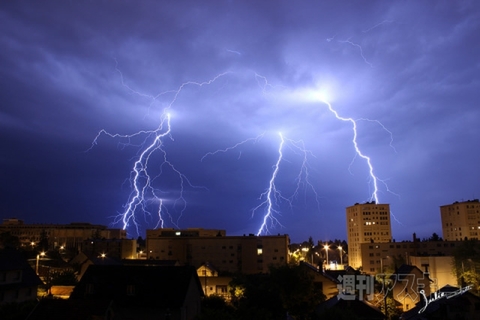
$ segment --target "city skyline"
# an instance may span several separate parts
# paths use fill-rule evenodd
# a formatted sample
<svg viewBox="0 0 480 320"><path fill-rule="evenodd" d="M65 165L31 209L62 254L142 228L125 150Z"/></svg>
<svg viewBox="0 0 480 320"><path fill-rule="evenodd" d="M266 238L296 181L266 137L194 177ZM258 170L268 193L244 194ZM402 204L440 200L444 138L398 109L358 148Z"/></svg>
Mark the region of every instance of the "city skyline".
<svg viewBox="0 0 480 320"><path fill-rule="evenodd" d="M170 4L143 1L136 3L60 3L49 1L41 4L1 3L0 24L5 31L0 39L1 91L0 132L4 151L0 157L2 168L0 218L18 218L28 223L55 223L88 222L118 228L126 226L130 238L156 227L226 229L228 235L257 234L288 234L294 243L311 237L320 240L346 239L345 207L374 200L391 206L392 239L409 240L414 231L420 239L442 231L439 206L480 198L480 146L479 69L480 45L476 39L480 25L480 5L475 2L449 3L387 3L376 0L363 5L355 2L294 4L282 0L274 6L253 2L222 2L208 5L186 0ZM144 195L145 215L138 209L129 212L131 204L137 205L136 192ZM138 175L138 184L128 180Z"/></svg>

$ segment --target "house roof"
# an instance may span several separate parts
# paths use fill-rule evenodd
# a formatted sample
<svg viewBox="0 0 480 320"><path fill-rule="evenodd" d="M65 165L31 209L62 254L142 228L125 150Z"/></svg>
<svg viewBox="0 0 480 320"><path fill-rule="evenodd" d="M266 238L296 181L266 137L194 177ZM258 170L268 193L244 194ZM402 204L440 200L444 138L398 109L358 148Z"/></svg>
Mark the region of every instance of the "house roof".
<svg viewBox="0 0 480 320"><path fill-rule="evenodd" d="M467 307L471 305L473 300L475 304L480 303L480 298L470 292L464 287L462 291L457 287L447 285L437 290L437 297L439 293L444 293L445 297L439 298L435 298L435 293L433 293L427 298L430 301L427 307L423 298L415 307L406 312L402 315L402 319L407 319L411 320L416 319L427 319L429 315L440 311L443 305L455 306L467 311Z"/></svg>
<svg viewBox="0 0 480 320"><path fill-rule="evenodd" d="M344 310L349 310L360 318L365 319L384 319L384 314L377 308L361 300L359 300L356 296L354 300L346 300L342 299L342 297L338 295L329 299L317 306L316 311L319 315L325 311L332 308L336 308Z"/></svg>
<svg viewBox="0 0 480 320"><path fill-rule="evenodd" d="M0 251L0 271L7 271L22 270L22 279L21 283L17 283L7 284L16 287L28 287L37 286L43 284L43 283L29 264L25 257L18 251L14 249L8 248ZM4 284L2 288L6 288Z"/></svg>
<svg viewBox="0 0 480 320"><path fill-rule="evenodd" d="M101 319L104 319L111 304L111 300L75 300L53 299L42 299L27 318L26 320L41 320L45 319L54 320L65 320L63 319L76 320L91 319L95 316Z"/></svg>
<svg viewBox="0 0 480 320"><path fill-rule="evenodd" d="M321 276L332 282L336 284L340 283L338 279L334 278L331 274L321 271L323 272L321 272L314 266L307 262L302 262L301 261L300 266L304 268L309 272L313 273L317 276Z"/></svg>
<svg viewBox="0 0 480 320"><path fill-rule="evenodd" d="M173 308L182 306L185 300L187 292L192 284L198 292L200 296L203 296L203 291L195 269L191 266L141 266L103 265L91 265L87 270L71 294L70 299L112 299L117 303L124 303L138 306L161 307L161 308L168 307ZM134 289L134 294L127 295L127 286ZM87 285L94 289L91 293L87 291Z"/></svg>

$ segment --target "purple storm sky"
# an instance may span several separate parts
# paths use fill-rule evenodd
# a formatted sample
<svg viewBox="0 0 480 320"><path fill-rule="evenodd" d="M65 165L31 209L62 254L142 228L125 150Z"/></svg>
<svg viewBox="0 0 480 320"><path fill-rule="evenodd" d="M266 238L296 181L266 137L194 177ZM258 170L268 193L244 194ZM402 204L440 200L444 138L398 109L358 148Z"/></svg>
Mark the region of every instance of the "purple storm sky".
<svg viewBox="0 0 480 320"><path fill-rule="evenodd" d="M162 139L161 149L151 155L148 165L152 187L163 200L164 227L197 227L226 229L229 236L258 232L268 207L260 206L279 158L280 131L286 140L275 182L276 189L287 199L274 204L276 225L268 225L271 234L288 233L294 242L306 240L346 239L345 207L371 200L373 184L366 161L354 153L352 123L337 119L320 97L328 101L340 117L356 119L358 148L369 157L378 180L378 200L391 205L393 238L408 241L414 231L420 238L441 232L439 206L480 197L480 1L466 1L200 1L5 1L0 4L0 94L1 174L0 218L18 217L28 223L55 223L88 222L122 228L122 223L112 224L132 197L131 172L136 160L152 141L152 135L140 134L130 139L100 135L91 149L93 141L102 128L112 134L128 135L159 128L165 108L171 113L171 134ZM158 224L158 201L146 194L147 215L135 214L141 236ZM183 201L179 198L182 185L178 175L163 159L183 174ZM131 220L128 229L130 237L138 236ZM305 147L306 153L293 147L292 140Z"/></svg>

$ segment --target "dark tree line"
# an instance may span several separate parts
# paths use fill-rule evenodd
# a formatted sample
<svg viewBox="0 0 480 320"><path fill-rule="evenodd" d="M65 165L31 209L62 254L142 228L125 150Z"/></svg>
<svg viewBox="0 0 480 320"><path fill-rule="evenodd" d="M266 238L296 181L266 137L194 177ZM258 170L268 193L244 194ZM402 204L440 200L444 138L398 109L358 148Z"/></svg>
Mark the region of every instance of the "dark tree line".
<svg viewBox="0 0 480 320"><path fill-rule="evenodd" d="M312 276L303 267L286 265L278 267L272 267L269 274L235 275L231 283L231 292L232 298L231 303L226 303L221 297L212 297L206 298L202 307L202 316L198 319L230 319L234 320L253 319L286 319L288 313L293 319L316 319L314 313L315 307L325 299L323 293L315 287Z"/></svg>

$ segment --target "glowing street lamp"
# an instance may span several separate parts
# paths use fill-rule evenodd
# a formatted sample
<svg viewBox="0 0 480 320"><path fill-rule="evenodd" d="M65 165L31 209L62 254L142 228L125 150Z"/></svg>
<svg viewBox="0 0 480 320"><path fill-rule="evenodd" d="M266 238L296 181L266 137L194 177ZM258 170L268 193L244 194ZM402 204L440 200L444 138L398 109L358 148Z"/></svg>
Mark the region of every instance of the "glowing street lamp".
<svg viewBox="0 0 480 320"><path fill-rule="evenodd" d="M45 256L45 252L42 251L40 254L37 254L36 259L36 273L38 276L38 272L39 264L40 256L43 257Z"/></svg>
<svg viewBox="0 0 480 320"><path fill-rule="evenodd" d="M342 250L342 246L338 246L339 252L340 250L340 255L341 265L343 265L343 257Z"/></svg>
<svg viewBox="0 0 480 320"><path fill-rule="evenodd" d="M326 252L326 264L328 267L328 252L329 246L328 245L324 245L324 248Z"/></svg>

